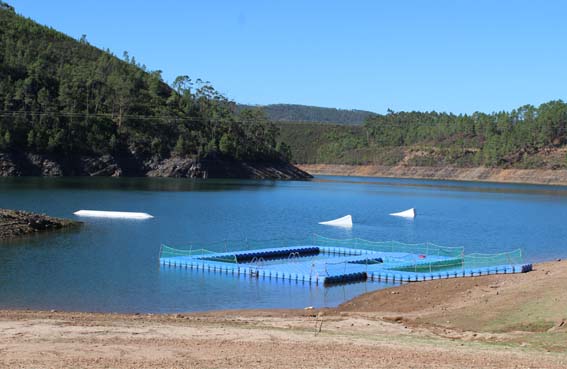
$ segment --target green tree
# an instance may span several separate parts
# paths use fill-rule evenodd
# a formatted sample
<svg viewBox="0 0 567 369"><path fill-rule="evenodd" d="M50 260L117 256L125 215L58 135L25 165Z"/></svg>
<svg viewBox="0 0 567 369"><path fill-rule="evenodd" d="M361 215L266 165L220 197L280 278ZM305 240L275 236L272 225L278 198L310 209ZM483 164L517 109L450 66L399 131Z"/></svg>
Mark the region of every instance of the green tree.
<svg viewBox="0 0 567 369"><path fill-rule="evenodd" d="M188 153L187 146L185 140L183 136L179 136L175 145L174 149L174 153L179 156L183 156L187 154Z"/></svg>
<svg viewBox="0 0 567 369"><path fill-rule="evenodd" d="M221 139L219 143L219 149L224 155L235 156L236 156L235 144L234 143L230 135L226 133L224 133L221 138Z"/></svg>
<svg viewBox="0 0 567 369"><path fill-rule="evenodd" d="M4 149L10 149L12 145L12 139L11 135L9 131L6 131L4 135L2 145Z"/></svg>

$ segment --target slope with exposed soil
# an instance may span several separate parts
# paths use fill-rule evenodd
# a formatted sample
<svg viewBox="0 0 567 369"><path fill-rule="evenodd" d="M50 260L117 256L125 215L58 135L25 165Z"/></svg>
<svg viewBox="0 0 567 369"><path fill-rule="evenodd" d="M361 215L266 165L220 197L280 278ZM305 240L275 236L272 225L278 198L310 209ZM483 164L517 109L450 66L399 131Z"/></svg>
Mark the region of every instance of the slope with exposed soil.
<svg viewBox="0 0 567 369"><path fill-rule="evenodd" d="M368 165L347 165L325 164L299 164L299 168L314 175L351 176L371 177L406 178L469 181L515 183L558 185L567 185L567 170L563 169L516 169L486 168L482 167L472 168L413 166L390 166Z"/></svg>

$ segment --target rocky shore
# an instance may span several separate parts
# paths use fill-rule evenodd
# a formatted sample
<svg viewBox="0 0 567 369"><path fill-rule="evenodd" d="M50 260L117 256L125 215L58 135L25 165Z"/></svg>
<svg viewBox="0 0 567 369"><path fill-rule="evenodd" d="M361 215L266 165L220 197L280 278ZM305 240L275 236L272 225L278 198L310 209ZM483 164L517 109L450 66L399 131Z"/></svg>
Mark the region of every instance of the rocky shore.
<svg viewBox="0 0 567 369"><path fill-rule="evenodd" d="M4 209L0 209L0 240L11 239L20 236L55 230L80 226L80 222L64 219L51 217L44 215L37 214L29 212Z"/></svg>
<svg viewBox="0 0 567 369"><path fill-rule="evenodd" d="M281 161L269 162L249 162L220 157L209 157L204 159L196 160L190 158L174 157L163 159L152 158L148 159L143 159L133 156L78 156L72 157L56 155L44 155L16 152L0 153L0 176L114 176L145 177L206 178L234 178L267 179L309 179L311 175L286 162Z"/></svg>

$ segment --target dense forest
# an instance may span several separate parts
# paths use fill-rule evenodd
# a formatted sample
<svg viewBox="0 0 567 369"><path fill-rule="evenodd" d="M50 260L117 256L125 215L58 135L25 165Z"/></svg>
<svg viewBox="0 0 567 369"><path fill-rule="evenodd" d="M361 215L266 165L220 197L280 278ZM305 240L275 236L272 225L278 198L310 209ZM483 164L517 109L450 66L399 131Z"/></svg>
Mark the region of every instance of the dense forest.
<svg viewBox="0 0 567 369"><path fill-rule="evenodd" d="M306 122L323 123L346 124L362 124L368 118L375 115L375 113L361 110L352 110L320 107L291 104L272 104L261 106L238 105L239 109L259 108L263 110L269 120L276 122Z"/></svg>
<svg viewBox="0 0 567 369"><path fill-rule="evenodd" d="M389 165L441 166L478 167L548 168L554 169L567 167L567 104L559 100L542 104L538 107L527 105L509 112L463 114L459 115L434 112L389 112L384 115L376 115L367 119L364 125L349 127L339 125L309 124L280 124L282 139L290 144L295 162L303 163L366 164Z"/></svg>
<svg viewBox="0 0 567 369"><path fill-rule="evenodd" d="M278 130L260 109L242 109L237 112L236 104L217 92L210 84L184 76L177 77L171 86L165 83L159 71L150 71L125 52L122 59L90 45L85 36L77 40L18 15L11 6L0 1L0 152L16 151L65 155L134 155L139 158L160 158L174 156L201 158L214 154L239 160L262 161L289 160L289 148L276 141Z"/></svg>

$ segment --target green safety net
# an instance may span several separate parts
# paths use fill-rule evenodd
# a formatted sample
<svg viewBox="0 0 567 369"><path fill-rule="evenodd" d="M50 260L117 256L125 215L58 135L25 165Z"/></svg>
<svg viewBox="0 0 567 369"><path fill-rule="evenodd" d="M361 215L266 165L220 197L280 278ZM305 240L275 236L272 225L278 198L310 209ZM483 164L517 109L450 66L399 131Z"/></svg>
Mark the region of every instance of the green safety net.
<svg viewBox="0 0 567 369"><path fill-rule="evenodd" d="M392 267L388 269L394 270L401 271L422 273L440 271L444 271L462 269L463 267L463 258L456 258L454 259L449 259L438 261L428 262L416 261L413 263L407 263L404 265Z"/></svg>
<svg viewBox="0 0 567 369"><path fill-rule="evenodd" d="M315 246L330 247L335 247L366 250L376 252L388 252L407 253L421 255L430 255L450 257L462 257L464 251L464 247L446 247L437 245L430 243L425 243L409 244L396 241L382 241L384 242L371 241L358 238L344 239L334 239L325 237L318 235L313 235L313 243Z"/></svg>
<svg viewBox="0 0 567 369"><path fill-rule="evenodd" d="M172 252L180 252L182 253L176 256L182 256L186 250L205 250L212 253L222 253L240 251L250 251L264 249L306 246L313 246L311 238L307 239L278 239L256 240L228 240L208 243L190 244L177 248L173 248L168 246L164 246L166 249L177 250Z"/></svg>
<svg viewBox="0 0 567 369"><path fill-rule="evenodd" d="M497 265L514 265L521 264L523 261L522 253L521 249L519 249L509 252L500 253L494 254L483 254L477 253L466 255L464 257L464 262L465 268L472 268L487 267Z"/></svg>
<svg viewBox="0 0 567 369"><path fill-rule="evenodd" d="M518 249L513 251L493 254L481 254L477 253L473 254L465 255L461 258L450 259L439 261L429 262L431 263L416 260L413 264L410 262L400 266L391 268L393 270L413 272L432 272L439 271L472 269L489 267L507 265L517 265L523 263L522 250Z"/></svg>
<svg viewBox="0 0 567 369"><path fill-rule="evenodd" d="M162 244L160 252L160 258L180 257L180 256L196 258L212 261L226 262L231 263L236 263L236 258L233 254L224 255L210 250L204 249L181 249L173 248Z"/></svg>

